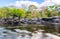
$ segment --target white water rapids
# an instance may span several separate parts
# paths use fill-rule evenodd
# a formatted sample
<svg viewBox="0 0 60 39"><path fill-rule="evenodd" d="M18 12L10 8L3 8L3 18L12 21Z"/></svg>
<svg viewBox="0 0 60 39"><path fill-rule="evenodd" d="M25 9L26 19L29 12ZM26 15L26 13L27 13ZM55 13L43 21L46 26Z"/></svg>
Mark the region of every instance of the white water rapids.
<svg viewBox="0 0 60 39"><path fill-rule="evenodd" d="M38 32L32 36L29 35L31 32L24 30L15 29L16 31L17 32L13 32L9 30L5 30L4 28L0 28L0 39L60 39L60 37L57 36L49 33L46 33L47 36L46 37L42 37L42 33L40 32Z"/></svg>
<svg viewBox="0 0 60 39"><path fill-rule="evenodd" d="M42 33L38 32L38 33L33 35L31 39L60 39L60 37L57 36L49 33L46 33L47 36L45 37L42 36Z"/></svg>

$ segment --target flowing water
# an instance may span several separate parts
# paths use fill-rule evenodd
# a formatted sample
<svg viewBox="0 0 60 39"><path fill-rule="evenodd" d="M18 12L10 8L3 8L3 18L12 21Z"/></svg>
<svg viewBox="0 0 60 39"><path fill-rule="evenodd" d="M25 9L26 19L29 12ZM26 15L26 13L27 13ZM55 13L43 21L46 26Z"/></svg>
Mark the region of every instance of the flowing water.
<svg viewBox="0 0 60 39"><path fill-rule="evenodd" d="M1 27L0 28L0 39L31 39L31 35L30 37L28 31L27 33L23 32L22 34L22 31L17 33L18 32L9 31L11 30L6 30L5 28Z"/></svg>
<svg viewBox="0 0 60 39"><path fill-rule="evenodd" d="M16 33L9 30L7 30L2 27L0 27L0 39L16 39Z"/></svg>
<svg viewBox="0 0 60 39"><path fill-rule="evenodd" d="M15 28L16 32L10 31L12 30L7 30L3 27L0 27L0 39L33 39L31 38L35 39L39 39L38 38L40 39L41 37L42 35L38 33L37 33L35 38L35 35L31 36L29 31L16 29ZM57 36L52 34L47 33L47 35L52 36L50 37L54 37L54 39L60 39L60 37ZM48 39L50 38L49 36ZM41 33L41 32L40 31L40 33ZM40 37L40 38L39 38L39 37Z"/></svg>

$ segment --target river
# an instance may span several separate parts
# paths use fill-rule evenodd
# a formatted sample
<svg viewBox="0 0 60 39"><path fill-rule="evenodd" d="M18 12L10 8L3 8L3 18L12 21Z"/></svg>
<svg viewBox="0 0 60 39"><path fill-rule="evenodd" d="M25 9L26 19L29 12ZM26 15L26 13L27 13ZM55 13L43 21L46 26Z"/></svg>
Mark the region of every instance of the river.
<svg viewBox="0 0 60 39"><path fill-rule="evenodd" d="M29 36L28 32L26 33L25 34L23 30L23 34L21 30L19 34L19 32L14 32L10 30L6 30L4 27L0 27L0 39L31 39L31 36Z"/></svg>
<svg viewBox="0 0 60 39"><path fill-rule="evenodd" d="M13 32L14 31L8 30L3 27L0 27L0 39L31 39L32 37L33 39L38 39L41 36L41 34L39 35L39 33L36 34L36 37L34 37L35 35L31 36L30 34L32 33L26 30L15 29L16 30L16 32ZM60 37L57 36L49 33L46 34L48 35L55 38L54 39L60 39ZM49 39L49 37L48 38ZM41 32L40 32L41 33Z"/></svg>

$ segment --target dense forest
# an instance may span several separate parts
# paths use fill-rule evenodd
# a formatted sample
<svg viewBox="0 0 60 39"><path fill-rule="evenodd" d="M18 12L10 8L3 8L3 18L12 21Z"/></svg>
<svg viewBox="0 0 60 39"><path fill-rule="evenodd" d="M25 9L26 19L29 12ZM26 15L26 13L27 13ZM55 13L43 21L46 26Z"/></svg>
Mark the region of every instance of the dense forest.
<svg viewBox="0 0 60 39"><path fill-rule="evenodd" d="M36 17L40 18L43 18L55 16L60 16L60 10L59 12L60 8L60 5L55 5L54 7L54 5L46 7L44 6L40 7L40 9L37 9L39 8L34 5L30 5L27 9L23 7L22 8L10 7L1 7L0 10L0 18L5 18L12 17L13 18L17 16L19 19L22 18L30 18L28 19L34 18L38 18Z"/></svg>

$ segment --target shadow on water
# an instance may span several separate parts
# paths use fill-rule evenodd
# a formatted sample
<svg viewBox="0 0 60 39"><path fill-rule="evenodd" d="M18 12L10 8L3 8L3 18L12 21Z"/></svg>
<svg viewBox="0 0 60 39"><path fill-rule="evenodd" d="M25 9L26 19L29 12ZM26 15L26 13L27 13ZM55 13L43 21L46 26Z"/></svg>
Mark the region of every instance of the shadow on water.
<svg viewBox="0 0 60 39"><path fill-rule="evenodd" d="M58 30L56 30L55 25L41 25L33 24L29 24L26 26L21 26L10 28L12 27L8 28L5 28L13 31L15 30L13 29L18 29L31 31L32 32L36 31L40 29L44 30L49 33L56 33L54 32L60 33L60 27L58 27Z"/></svg>

